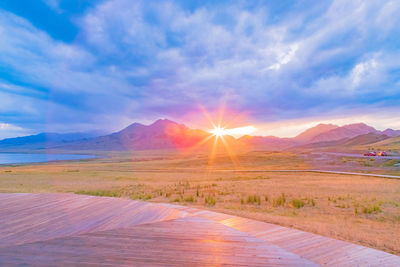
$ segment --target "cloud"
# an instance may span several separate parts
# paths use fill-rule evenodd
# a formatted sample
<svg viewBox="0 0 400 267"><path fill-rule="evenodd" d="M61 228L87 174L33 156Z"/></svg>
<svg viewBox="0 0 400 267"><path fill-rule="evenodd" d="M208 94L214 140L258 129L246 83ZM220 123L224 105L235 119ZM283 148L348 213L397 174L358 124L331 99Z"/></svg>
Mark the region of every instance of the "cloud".
<svg viewBox="0 0 400 267"><path fill-rule="evenodd" d="M44 3L47 4L47 5L58 13L62 13L62 9L60 7L60 0L43 0Z"/></svg>
<svg viewBox="0 0 400 267"><path fill-rule="evenodd" d="M223 98L231 109L246 112L257 122L295 119L323 114L340 116L362 107L395 108L399 106L400 92L398 73L399 66L398 39L400 19L397 15L400 5L396 0L383 3L376 1L350 1L339 0L303 6L292 4L283 9L272 3L245 4L236 2L226 2L215 5L198 3L189 8L182 3L174 1L143 1L110 0L100 2L85 13L72 19L78 28L78 34L72 42L66 43L55 39L23 18L5 11L0 11L0 62L6 69L7 77L0 76L0 92L5 96L0 101L3 107L1 111L14 116L0 116L0 120L30 128L51 128L57 130L79 130L105 128L115 130L132 121L148 121L161 116L179 120L185 118L185 114L196 111L200 104L210 110L217 110ZM54 8L59 8L59 2L51 0L46 2ZM23 103L23 108L17 110L16 103Z"/></svg>
<svg viewBox="0 0 400 267"><path fill-rule="evenodd" d="M294 56L299 47L298 44L294 44L289 46L288 51L286 51L278 52L278 55L277 62L270 66L269 67L268 69L274 70L278 70L282 67L281 66L286 64L290 62Z"/></svg>
<svg viewBox="0 0 400 267"><path fill-rule="evenodd" d="M352 82L353 87L358 87L363 79L363 78L367 78L367 76L373 74L374 71L377 67L377 63L374 59L365 62L362 62L356 65L351 72Z"/></svg>
<svg viewBox="0 0 400 267"><path fill-rule="evenodd" d="M30 130L26 129L13 125L6 123L4 123L0 122L0 139L8 138L30 134L32 133Z"/></svg>

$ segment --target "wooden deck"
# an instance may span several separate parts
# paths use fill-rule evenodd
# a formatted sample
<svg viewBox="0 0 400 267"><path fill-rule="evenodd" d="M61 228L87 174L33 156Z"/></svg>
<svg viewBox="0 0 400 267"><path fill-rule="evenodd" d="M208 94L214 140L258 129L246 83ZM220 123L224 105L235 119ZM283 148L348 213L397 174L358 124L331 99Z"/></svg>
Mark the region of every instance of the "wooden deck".
<svg viewBox="0 0 400 267"><path fill-rule="evenodd" d="M335 266L400 266L400 257L377 250L284 227L229 215L169 204L157 204L123 199L66 194L0 194L0 265L72 266L70 265L97 266L123 265L130 266L217 266L221 265L236 266L316 266L320 265Z"/></svg>

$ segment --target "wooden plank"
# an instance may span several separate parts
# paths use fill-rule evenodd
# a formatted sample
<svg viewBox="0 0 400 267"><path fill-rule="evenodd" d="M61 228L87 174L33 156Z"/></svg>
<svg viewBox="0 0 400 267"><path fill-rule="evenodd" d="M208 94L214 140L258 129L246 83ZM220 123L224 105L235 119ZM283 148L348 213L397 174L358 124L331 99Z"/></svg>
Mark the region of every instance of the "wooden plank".
<svg viewBox="0 0 400 267"><path fill-rule="evenodd" d="M241 266L314 266L316 265L294 254L256 238L213 221L194 217L184 218L126 228L122 228L68 237L4 248L0 250L0 261L6 264L23 264L50 265L56 263L64 263L74 265L100 265L104 264L113 265L149 265L172 266L214 266L218 265Z"/></svg>
<svg viewBox="0 0 400 267"><path fill-rule="evenodd" d="M0 262L9 265L17 265L27 263L43 266L66 265L131 265L178 266L187 265L196 266L219 265L223 264L241 266L261 266L294 265L306 266L314 264L336 266L400 266L400 257L373 249L285 227L230 215L170 204L160 204L123 199L69 194L0 194Z"/></svg>
<svg viewBox="0 0 400 267"><path fill-rule="evenodd" d="M86 196L68 195L45 195L41 198L33 199L28 195L26 204L31 208L19 210L22 204L12 206L4 200L0 205L7 213L3 216L8 220L0 222L0 246L26 243L64 236L114 228L115 227L125 227L140 224L181 217L181 213L173 208L163 207L159 207L151 203L109 198L99 198ZM20 201L25 202L24 195Z"/></svg>
<svg viewBox="0 0 400 267"><path fill-rule="evenodd" d="M261 222L248 219L238 218L231 218L219 222L223 224L247 233L269 242L321 265L345 266L400 266L400 257L381 251L325 237L297 230L279 226L274 226L268 223ZM303 238L295 239L300 236ZM385 259L384 261L380 259Z"/></svg>

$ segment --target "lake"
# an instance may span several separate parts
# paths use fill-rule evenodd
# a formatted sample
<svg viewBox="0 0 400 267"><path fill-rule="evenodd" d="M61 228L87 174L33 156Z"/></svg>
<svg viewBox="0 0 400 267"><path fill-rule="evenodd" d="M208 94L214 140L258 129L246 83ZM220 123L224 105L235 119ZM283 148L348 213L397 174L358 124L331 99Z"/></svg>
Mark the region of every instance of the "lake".
<svg viewBox="0 0 400 267"><path fill-rule="evenodd" d="M0 153L0 164L7 164L30 163L36 163L53 161L64 160L73 160L88 159L97 158L97 156L91 155L68 154L39 154L19 153Z"/></svg>

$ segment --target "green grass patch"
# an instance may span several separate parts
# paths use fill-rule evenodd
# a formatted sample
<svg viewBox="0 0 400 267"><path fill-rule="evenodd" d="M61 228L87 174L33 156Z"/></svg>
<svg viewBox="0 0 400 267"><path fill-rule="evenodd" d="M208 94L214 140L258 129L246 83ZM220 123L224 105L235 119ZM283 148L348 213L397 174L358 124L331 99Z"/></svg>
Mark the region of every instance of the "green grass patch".
<svg viewBox="0 0 400 267"><path fill-rule="evenodd" d="M304 207L305 204L303 200L299 199L293 199L290 201L290 205L293 207L298 209Z"/></svg>
<svg viewBox="0 0 400 267"><path fill-rule="evenodd" d="M210 196L206 196L205 199L205 204L210 206L214 206L216 203L216 201L214 197L209 195Z"/></svg>
<svg viewBox="0 0 400 267"><path fill-rule="evenodd" d="M369 214L382 212L382 210L380 206L381 205L368 205L370 206L365 206L362 208L362 212L365 214Z"/></svg>
<svg viewBox="0 0 400 267"><path fill-rule="evenodd" d="M75 194L90 195L94 196L111 197L121 197L121 192L117 191L103 190L89 191L79 190L74 192Z"/></svg>
<svg viewBox="0 0 400 267"><path fill-rule="evenodd" d="M186 202L194 202L195 200L193 196L191 195L184 198L185 203Z"/></svg>
<svg viewBox="0 0 400 267"><path fill-rule="evenodd" d="M181 202L181 198L180 197L176 197L173 201L174 202Z"/></svg>
<svg viewBox="0 0 400 267"><path fill-rule="evenodd" d="M256 195L251 195L247 197L247 204L252 204L257 203L259 205L261 204L261 200L260 196Z"/></svg>
<svg viewBox="0 0 400 267"><path fill-rule="evenodd" d="M235 181L252 180L263 180L270 179L270 177L260 176L253 177L241 176L235 176L237 177L221 178L217 178L216 181Z"/></svg>
<svg viewBox="0 0 400 267"><path fill-rule="evenodd" d="M316 204L315 200L312 198L308 198L307 200L308 204L314 207Z"/></svg>
<svg viewBox="0 0 400 267"><path fill-rule="evenodd" d="M278 197L273 200L273 206L276 207L285 205L286 201L286 198L284 193L282 193L281 196Z"/></svg>
<svg viewBox="0 0 400 267"><path fill-rule="evenodd" d="M386 167L393 167L395 165L400 163L400 160L393 159L391 160L386 161L383 165Z"/></svg>

